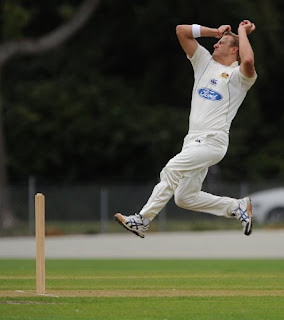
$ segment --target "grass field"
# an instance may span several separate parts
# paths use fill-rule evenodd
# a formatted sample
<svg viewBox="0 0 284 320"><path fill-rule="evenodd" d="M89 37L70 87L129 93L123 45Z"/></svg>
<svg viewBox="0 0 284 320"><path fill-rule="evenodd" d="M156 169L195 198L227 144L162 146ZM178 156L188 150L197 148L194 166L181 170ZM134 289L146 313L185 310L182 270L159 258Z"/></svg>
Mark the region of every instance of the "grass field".
<svg viewBox="0 0 284 320"><path fill-rule="evenodd" d="M284 319L284 260L46 260L46 295L40 296L35 293L35 260L0 260L0 319L38 319L93 319L132 320L136 319L151 320L177 320L181 319L190 320L224 320L239 319L262 320L279 320Z"/></svg>

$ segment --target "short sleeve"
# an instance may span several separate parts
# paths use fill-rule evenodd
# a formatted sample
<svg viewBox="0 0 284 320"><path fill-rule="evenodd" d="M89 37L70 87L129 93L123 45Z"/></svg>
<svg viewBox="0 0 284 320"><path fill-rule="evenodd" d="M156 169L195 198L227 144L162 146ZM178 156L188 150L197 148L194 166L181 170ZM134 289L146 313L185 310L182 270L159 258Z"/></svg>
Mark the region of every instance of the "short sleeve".
<svg viewBox="0 0 284 320"><path fill-rule="evenodd" d="M234 70L233 74L233 78L232 76L233 81L238 83L238 84L242 90L247 91L252 87L255 82L257 78L257 73L255 72L254 76L250 78L246 77L241 71L239 66Z"/></svg>
<svg viewBox="0 0 284 320"><path fill-rule="evenodd" d="M187 58L190 60L193 67L194 73L195 78L199 78L202 75L208 64L212 59L212 57L208 50L199 44L194 54L191 59L187 54Z"/></svg>
<svg viewBox="0 0 284 320"><path fill-rule="evenodd" d="M253 85L255 82L257 78L257 73L255 72L254 76L250 78L247 78L239 69L239 76L241 84L241 86L244 90L248 91Z"/></svg>

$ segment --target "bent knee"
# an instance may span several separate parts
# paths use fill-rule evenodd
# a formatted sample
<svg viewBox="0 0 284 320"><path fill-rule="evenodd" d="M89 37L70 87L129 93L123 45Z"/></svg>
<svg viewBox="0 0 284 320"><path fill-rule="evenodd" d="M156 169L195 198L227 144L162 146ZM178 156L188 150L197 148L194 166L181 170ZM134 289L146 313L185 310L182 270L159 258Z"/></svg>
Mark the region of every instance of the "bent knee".
<svg viewBox="0 0 284 320"><path fill-rule="evenodd" d="M175 196L174 201L175 199L175 203L178 207L183 208L185 207L185 203L183 198L178 196Z"/></svg>
<svg viewBox="0 0 284 320"><path fill-rule="evenodd" d="M178 207L186 209L190 208L191 206L194 202L196 195L196 193L189 195L188 195L185 197L184 195L177 193L174 197L175 203Z"/></svg>

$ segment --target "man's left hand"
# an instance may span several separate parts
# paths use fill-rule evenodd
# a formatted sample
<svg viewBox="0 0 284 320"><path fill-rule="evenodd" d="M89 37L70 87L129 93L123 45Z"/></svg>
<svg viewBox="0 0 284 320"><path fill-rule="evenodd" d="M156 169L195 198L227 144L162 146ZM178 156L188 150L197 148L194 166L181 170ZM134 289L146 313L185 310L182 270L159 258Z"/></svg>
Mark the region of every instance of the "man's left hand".
<svg viewBox="0 0 284 320"><path fill-rule="evenodd" d="M247 34L251 34L255 29L256 28L254 23L253 23L248 20L244 20L239 24L239 28L243 28L245 29Z"/></svg>

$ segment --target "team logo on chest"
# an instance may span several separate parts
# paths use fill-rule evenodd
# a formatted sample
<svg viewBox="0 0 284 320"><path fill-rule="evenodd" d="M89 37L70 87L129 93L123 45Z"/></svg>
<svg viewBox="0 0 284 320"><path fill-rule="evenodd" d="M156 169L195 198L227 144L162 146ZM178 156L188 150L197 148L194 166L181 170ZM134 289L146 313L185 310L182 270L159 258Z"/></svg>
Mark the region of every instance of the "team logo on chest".
<svg viewBox="0 0 284 320"><path fill-rule="evenodd" d="M222 78L227 79L229 78L229 74L225 72L224 71L221 75Z"/></svg>
<svg viewBox="0 0 284 320"><path fill-rule="evenodd" d="M208 100L215 101L222 100L222 95L216 91L208 88L203 88L205 87L198 89L198 93L201 98Z"/></svg>

